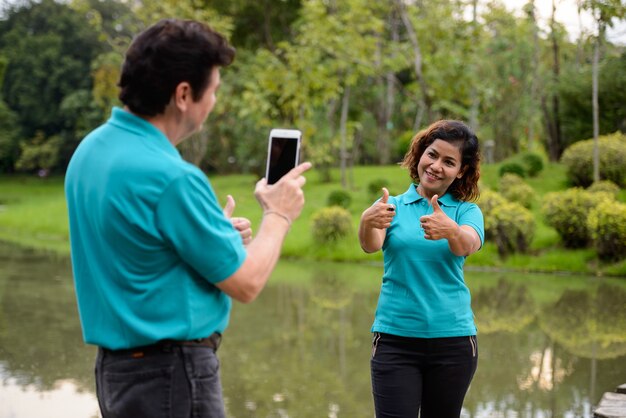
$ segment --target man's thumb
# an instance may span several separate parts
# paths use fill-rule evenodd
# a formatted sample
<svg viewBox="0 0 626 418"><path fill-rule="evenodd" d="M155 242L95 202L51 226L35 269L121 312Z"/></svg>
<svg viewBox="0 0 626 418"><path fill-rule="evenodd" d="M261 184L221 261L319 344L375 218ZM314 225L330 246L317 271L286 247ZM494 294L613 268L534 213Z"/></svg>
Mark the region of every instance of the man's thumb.
<svg viewBox="0 0 626 418"><path fill-rule="evenodd" d="M388 201L389 196L389 192L387 188L383 187L382 189L383 193L381 200L382 203L387 203Z"/></svg>
<svg viewBox="0 0 626 418"><path fill-rule="evenodd" d="M223 211L224 216L228 218L231 218L235 208L235 201L231 194L227 196L227 201Z"/></svg>

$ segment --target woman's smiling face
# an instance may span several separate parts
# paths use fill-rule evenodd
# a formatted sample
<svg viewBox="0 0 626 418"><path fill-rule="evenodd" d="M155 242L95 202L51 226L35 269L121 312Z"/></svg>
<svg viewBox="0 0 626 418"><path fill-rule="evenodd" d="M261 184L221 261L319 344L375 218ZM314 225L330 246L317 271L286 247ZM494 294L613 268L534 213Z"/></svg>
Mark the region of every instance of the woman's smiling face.
<svg viewBox="0 0 626 418"><path fill-rule="evenodd" d="M433 143L428 146L420 158L418 165L418 172L420 184L418 191L421 189L420 194L425 197L430 198L435 194L442 196L447 190L454 180L463 176L462 167L461 151L459 147L460 142L451 143L437 138Z"/></svg>

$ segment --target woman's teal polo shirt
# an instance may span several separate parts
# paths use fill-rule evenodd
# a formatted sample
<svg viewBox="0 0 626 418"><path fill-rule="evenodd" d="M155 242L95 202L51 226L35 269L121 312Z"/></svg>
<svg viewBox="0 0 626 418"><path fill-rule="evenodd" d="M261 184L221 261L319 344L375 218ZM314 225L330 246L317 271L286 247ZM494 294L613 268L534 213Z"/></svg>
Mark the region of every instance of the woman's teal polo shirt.
<svg viewBox="0 0 626 418"><path fill-rule="evenodd" d="M165 135L152 124L119 108L114 108L110 120L83 139L72 158L66 175L65 188L70 224L71 254L78 305L85 342L111 349L120 349L146 345L164 339L187 340L200 338L225 329L229 319L232 300L214 285L231 276L245 260L246 252L239 234L225 217L207 178L198 168L184 161Z"/></svg>
<svg viewBox="0 0 626 418"><path fill-rule="evenodd" d="M372 331L408 337L431 338L476 335L470 300L470 292L464 281L463 268L465 257L455 255L450 251L447 240L426 240L419 220L421 216L432 214L433 210L428 200L417 193L416 186L412 184L404 194L389 198L389 203L395 205L396 212L383 244L384 272L382 285ZM482 244L484 240L484 225L482 213L476 204L457 200L447 193L439 198L439 205L448 216L460 225L468 225L475 229L479 236Z"/></svg>

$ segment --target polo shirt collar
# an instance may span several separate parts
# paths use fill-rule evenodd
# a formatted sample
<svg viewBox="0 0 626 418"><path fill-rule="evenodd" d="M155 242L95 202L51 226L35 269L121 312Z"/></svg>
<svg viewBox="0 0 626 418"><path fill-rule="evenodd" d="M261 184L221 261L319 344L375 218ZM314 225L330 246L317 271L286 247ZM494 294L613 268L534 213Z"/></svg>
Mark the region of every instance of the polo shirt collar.
<svg viewBox="0 0 626 418"><path fill-rule="evenodd" d="M400 196L400 199L403 204L408 205L413 203L418 202L423 199L426 199L417 192L417 183L412 183L406 192ZM445 206L454 207L459 205L460 201L455 198L449 193L445 193L444 195L439 197L438 201L440 205Z"/></svg>
<svg viewBox="0 0 626 418"><path fill-rule="evenodd" d="M133 132L138 135L150 137L154 139L154 145L173 155L180 157L180 154L176 148L168 139L162 131L152 124L144 119L129 112L119 107L113 107L111 116L108 122L122 129Z"/></svg>

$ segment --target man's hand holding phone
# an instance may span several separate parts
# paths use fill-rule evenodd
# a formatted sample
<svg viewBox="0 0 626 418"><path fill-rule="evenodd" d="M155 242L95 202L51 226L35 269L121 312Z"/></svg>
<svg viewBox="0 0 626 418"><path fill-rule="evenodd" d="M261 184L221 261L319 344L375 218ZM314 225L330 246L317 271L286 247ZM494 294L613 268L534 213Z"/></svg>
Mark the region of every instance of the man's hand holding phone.
<svg viewBox="0 0 626 418"><path fill-rule="evenodd" d="M309 162L305 162L292 169L277 182L275 184L269 185L266 178L261 179L256 185L255 192L255 196L259 202L265 215L275 214L284 218L289 225L300 216L304 203L304 194L302 188L306 182L303 173L310 169L313 165Z"/></svg>

